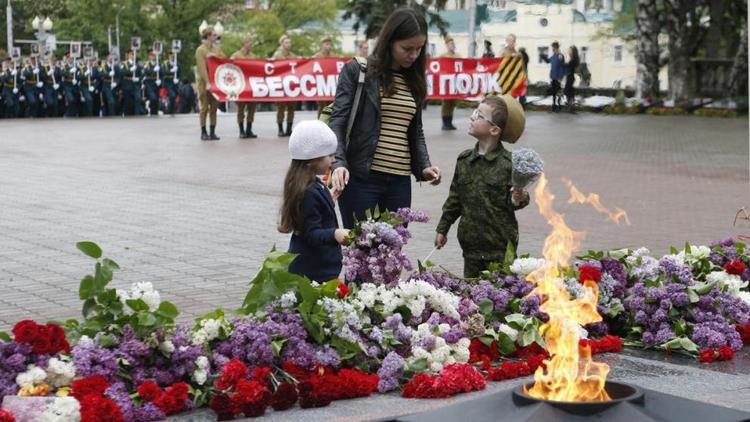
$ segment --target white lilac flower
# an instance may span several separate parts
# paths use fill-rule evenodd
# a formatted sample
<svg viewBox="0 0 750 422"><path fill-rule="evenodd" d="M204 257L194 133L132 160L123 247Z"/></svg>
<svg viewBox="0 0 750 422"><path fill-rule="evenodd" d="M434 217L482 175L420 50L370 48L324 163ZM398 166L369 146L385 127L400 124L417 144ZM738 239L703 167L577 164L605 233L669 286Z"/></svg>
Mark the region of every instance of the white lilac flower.
<svg viewBox="0 0 750 422"><path fill-rule="evenodd" d="M571 299L579 299L585 296L586 288L579 282L574 278L570 278L563 281L562 283L565 288L571 297Z"/></svg>
<svg viewBox="0 0 750 422"><path fill-rule="evenodd" d="M71 362L67 362L54 357L49 360L46 377L47 383L48 383L55 387L62 387L70 385L76 374L75 365Z"/></svg>
<svg viewBox="0 0 750 422"><path fill-rule="evenodd" d="M738 296L743 288L747 286L748 282L743 280L737 275L729 274L724 271L715 271L708 274L706 277L706 282L715 282L725 291L729 294L734 296Z"/></svg>
<svg viewBox="0 0 750 422"><path fill-rule="evenodd" d="M545 265L546 261L542 258L519 258L514 261L510 267L510 270L515 274L524 277L540 268Z"/></svg>
<svg viewBox="0 0 750 422"><path fill-rule="evenodd" d="M45 410L39 417L38 422L80 422L80 406L78 400L72 397L57 397Z"/></svg>
<svg viewBox="0 0 750 422"><path fill-rule="evenodd" d="M355 343L359 341L359 336L353 330L361 330L362 326L362 322L359 316L359 311L352 303L348 303L343 301L326 297L318 301L327 314L333 327L334 334L343 339Z"/></svg>
<svg viewBox="0 0 750 422"><path fill-rule="evenodd" d="M685 253L686 258L691 261L699 260L701 259L708 258L712 250L707 246L702 246L691 245L690 249L691 249L690 253Z"/></svg>
<svg viewBox="0 0 750 422"><path fill-rule="evenodd" d="M750 305L750 292L740 291L737 295L738 298L742 300L749 305Z"/></svg>
<svg viewBox="0 0 750 422"><path fill-rule="evenodd" d="M291 308L295 306L297 302L296 295L294 291L289 291L284 293L281 297L273 302L273 306L283 308Z"/></svg>
<svg viewBox="0 0 750 422"><path fill-rule="evenodd" d="M192 377L195 382L200 385L204 385L206 381L208 376L209 362L207 356L200 356L195 360L196 368L197 368L193 373Z"/></svg>
<svg viewBox="0 0 750 422"><path fill-rule="evenodd" d="M504 333L514 342L516 341L519 332L508 325L506 324L500 324L499 328L498 326L498 331Z"/></svg>
<svg viewBox="0 0 750 422"><path fill-rule="evenodd" d="M159 350L164 353L164 354L169 355L174 352L175 348L173 343L169 340L165 340L159 344Z"/></svg>
<svg viewBox="0 0 750 422"><path fill-rule="evenodd" d="M16 376L16 382L19 386L30 385L34 385L39 384L45 381L47 374L44 370L32 364L27 366L27 371L20 373Z"/></svg>

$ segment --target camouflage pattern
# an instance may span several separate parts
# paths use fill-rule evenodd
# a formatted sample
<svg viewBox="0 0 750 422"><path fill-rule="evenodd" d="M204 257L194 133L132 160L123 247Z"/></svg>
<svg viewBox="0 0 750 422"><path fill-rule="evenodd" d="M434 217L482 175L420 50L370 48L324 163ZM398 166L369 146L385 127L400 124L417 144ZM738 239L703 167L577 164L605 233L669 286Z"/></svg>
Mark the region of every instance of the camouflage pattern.
<svg viewBox="0 0 750 422"><path fill-rule="evenodd" d="M462 152L458 158L448 197L443 206L443 212L436 231L446 236L455 221L460 218L457 235L467 267L464 273L475 274L485 268L475 269L479 266L486 266L490 262L502 262L509 242L518 247L518 225L514 211L528 205L528 197L524 203L514 206L511 200L511 192L512 154L499 143L496 148L483 155L478 154L478 143L474 148Z"/></svg>

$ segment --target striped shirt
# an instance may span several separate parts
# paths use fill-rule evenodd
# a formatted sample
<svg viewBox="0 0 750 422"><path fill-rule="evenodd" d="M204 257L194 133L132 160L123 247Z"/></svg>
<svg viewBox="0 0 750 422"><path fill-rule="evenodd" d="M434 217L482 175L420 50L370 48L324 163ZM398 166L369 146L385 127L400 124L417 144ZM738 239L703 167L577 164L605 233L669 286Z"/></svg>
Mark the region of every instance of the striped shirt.
<svg viewBox="0 0 750 422"><path fill-rule="evenodd" d="M404 77L398 73L393 74L394 91L392 96L386 96L381 86L381 108L382 116L381 129L372 164L371 170L392 174L409 176L411 172L411 158L408 137L408 129L417 110L417 105Z"/></svg>

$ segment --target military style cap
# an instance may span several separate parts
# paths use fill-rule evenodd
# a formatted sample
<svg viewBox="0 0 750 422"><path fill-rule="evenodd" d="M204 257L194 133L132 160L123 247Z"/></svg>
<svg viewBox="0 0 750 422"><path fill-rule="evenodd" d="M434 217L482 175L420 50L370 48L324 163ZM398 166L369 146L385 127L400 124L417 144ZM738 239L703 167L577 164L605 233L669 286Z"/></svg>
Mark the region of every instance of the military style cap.
<svg viewBox="0 0 750 422"><path fill-rule="evenodd" d="M505 102L508 112L508 116L505 128L502 133L500 139L502 141L515 144L522 134L525 128L525 114L522 106L515 98L506 94L499 97Z"/></svg>

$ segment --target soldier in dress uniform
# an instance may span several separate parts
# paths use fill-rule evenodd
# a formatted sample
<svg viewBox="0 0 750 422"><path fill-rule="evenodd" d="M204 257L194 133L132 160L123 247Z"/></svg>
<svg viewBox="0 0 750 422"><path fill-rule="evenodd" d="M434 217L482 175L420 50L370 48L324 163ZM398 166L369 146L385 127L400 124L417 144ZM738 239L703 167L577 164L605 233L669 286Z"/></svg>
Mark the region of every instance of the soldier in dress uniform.
<svg viewBox="0 0 750 422"><path fill-rule="evenodd" d="M89 117L93 116L94 107L93 106L93 94L95 89L93 75L93 67L91 66L90 61L84 61L78 65L79 70L77 74L78 78L78 83L80 94L80 98L79 117Z"/></svg>
<svg viewBox="0 0 750 422"><path fill-rule="evenodd" d="M65 105L65 117L74 117L78 115L80 96L78 76L78 72L79 70L75 63L73 56L67 53L65 57L65 63L62 69L62 88L64 93Z"/></svg>
<svg viewBox="0 0 750 422"><path fill-rule="evenodd" d="M320 50L312 56L314 57L312 58L328 57L332 56L333 43L330 37L327 36L320 40ZM333 102L330 100L323 101L318 101L318 118L319 118L323 109L327 106Z"/></svg>
<svg viewBox="0 0 750 422"><path fill-rule="evenodd" d="M48 63L44 65L44 70L45 78L43 82L43 95L45 107L45 113L46 117L56 117L58 114L58 92L60 88L60 82L62 77L62 73L58 65L58 61L55 55L51 54Z"/></svg>
<svg viewBox="0 0 750 422"><path fill-rule="evenodd" d="M276 102L277 114L278 136L281 137L287 137L291 135L294 117L294 113L297 103L293 101L289 101L287 102ZM286 35L282 35L279 41L279 47L271 58L275 60L294 59L299 57L291 52L292 44L292 40ZM284 115L286 111L286 130L283 129Z"/></svg>
<svg viewBox="0 0 750 422"><path fill-rule="evenodd" d="M213 27L208 26L202 33L202 43L196 50L195 54L196 64L199 76L198 83L198 94L200 102L200 112L201 140L208 141L219 140L220 138L215 134L216 120L216 116L218 104L216 99L210 91L210 86L208 74L207 58L213 56L223 57L223 53L216 43L218 37ZM210 115L210 133L206 132L206 117Z"/></svg>
<svg viewBox="0 0 750 422"><path fill-rule="evenodd" d="M458 100L447 99L442 101L441 111L442 123L442 130L456 130L456 127L452 123L454 111L458 103ZM461 56L456 54L456 48L454 39L449 36L445 38L446 52L440 57L451 58L457 58Z"/></svg>
<svg viewBox="0 0 750 422"><path fill-rule="evenodd" d="M109 54L106 59L102 64L101 69L101 92L102 112L103 116L112 116L116 115L116 100L115 91L118 85L117 78L117 65L115 64L113 55Z"/></svg>
<svg viewBox="0 0 750 422"><path fill-rule="evenodd" d="M139 78L138 65L135 59L135 52L131 49L127 49L127 59L118 68L116 74L118 76L121 94L121 109L124 115L129 116L136 114L137 109L136 105L136 101L140 101L140 82Z"/></svg>
<svg viewBox="0 0 750 422"><path fill-rule="evenodd" d="M4 118L14 118L18 117L19 109L19 102L18 73L15 62L11 58L7 58L3 61L2 68L2 73L0 73L0 82L2 85L2 98L4 105Z"/></svg>
<svg viewBox="0 0 750 422"><path fill-rule="evenodd" d="M238 110L237 115L237 120L239 127L239 136L241 139L252 138L257 138L257 135L252 132L252 127L256 110L257 103L253 102L240 102L236 102ZM251 59L255 58L252 53L253 41L251 37L245 37L243 41L241 49L235 52L231 55L231 59Z"/></svg>
<svg viewBox="0 0 750 422"><path fill-rule="evenodd" d="M144 83L146 99L148 103L149 114L152 116L158 116L159 106L159 91L161 84L161 68L157 60L156 54L153 50L149 50L148 55L149 59L144 68Z"/></svg>
<svg viewBox="0 0 750 422"><path fill-rule="evenodd" d="M25 64L21 76L21 80L23 80L23 91L26 101L26 117L40 117L41 104L39 98L43 84L42 80L40 78L40 68L38 65L37 59L34 55L25 59Z"/></svg>
<svg viewBox="0 0 750 422"><path fill-rule="evenodd" d="M168 101L167 114L175 114L176 99L178 94L179 68L177 61L176 54L173 52L169 54L168 59L162 63L162 84L167 91Z"/></svg>

